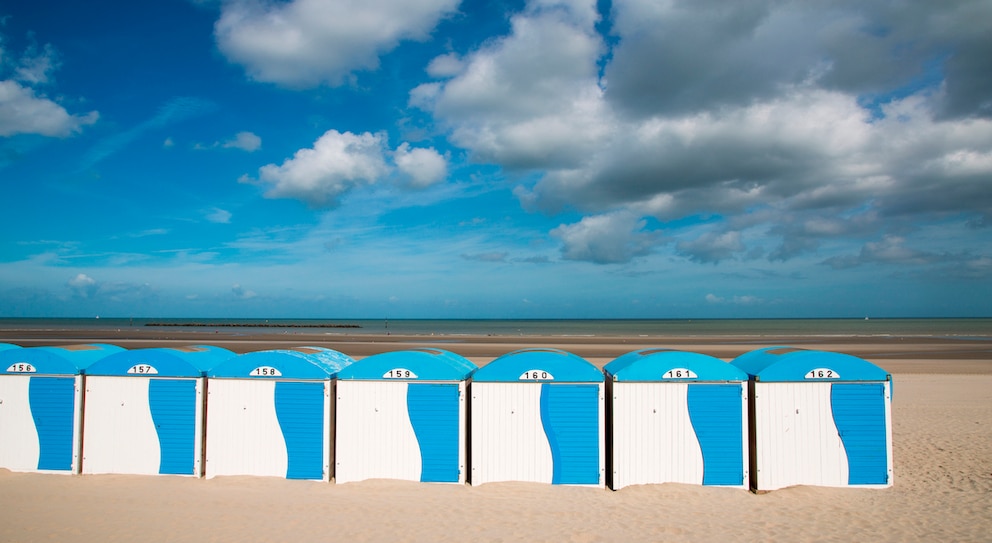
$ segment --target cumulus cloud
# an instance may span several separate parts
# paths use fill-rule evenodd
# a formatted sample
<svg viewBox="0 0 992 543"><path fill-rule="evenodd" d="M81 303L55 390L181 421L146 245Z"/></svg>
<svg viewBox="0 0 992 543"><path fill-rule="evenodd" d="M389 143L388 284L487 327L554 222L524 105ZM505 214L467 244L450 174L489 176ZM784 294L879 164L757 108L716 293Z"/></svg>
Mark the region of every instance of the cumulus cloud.
<svg viewBox="0 0 992 543"><path fill-rule="evenodd" d="M257 180L243 175L240 182L258 184L267 187L266 197L298 199L315 208L335 207L343 195L355 189L390 179L397 170L409 179L408 185L414 188L424 188L443 180L447 174L447 160L432 148L414 148L404 141L394 152L389 152L386 134L340 132L332 129L323 134L310 148L301 149L280 165L270 164L260 167Z"/></svg>
<svg viewBox="0 0 992 543"><path fill-rule="evenodd" d="M56 100L49 98L43 88L52 83L52 75L60 65L58 53L50 43L42 46L32 43L22 55L13 55L3 48L3 36L0 34L0 137L22 134L35 134L52 137L66 137L79 132L84 127L95 123L100 116L95 110L85 114L71 114Z"/></svg>
<svg viewBox="0 0 992 543"><path fill-rule="evenodd" d="M409 144L404 142L396 150L394 160L399 170L411 178L414 187L425 187L443 180L447 175L447 160L433 148L415 148L411 149Z"/></svg>
<svg viewBox="0 0 992 543"><path fill-rule="evenodd" d="M635 252L592 250L579 241L616 234L612 222L599 218L617 213L663 221L719 216L727 232L679 242L675 250L697 262L718 262L734 256L783 260L818 251L826 240L865 238L956 215L976 227L992 214L992 191L986 190L992 174L992 37L976 22L992 16L988 2L963 0L951 7L919 4L907 9L876 0L854 4L749 1L721 7L707 3L616 0L609 17L616 42L610 49L597 32L595 11L590 2L532 1L511 20L510 32L475 49L436 57L427 70L435 79L410 91L410 104L430 112L456 144L470 151L473 160L535 171L537 180L514 189L524 208L552 213L574 208L589 215L589 220L555 230L570 258L604 261L632 257ZM760 217L777 245L749 252L735 225ZM842 225L836 217L856 218Z"/></svg>
<svg viewBox="0 0 992 543"><path fill-rule="evenodd" d="M460 59L447 54L433 60L429 67L429 74L446 80L422 84L410 92L410 103L434 114L435 118L451 130L451 141L471 151L476 160L496 163L513 168L575 167L609 132L611 127L603 110L602 91L597 80L597 60L606 48L594 29L595 11L593 2L574 2L581 9L573 9L564 3L533 2L526 12L513 17L511 34L496 40Z"/></svg>
<svg viewBox="0 0 992 543"><path fill-rule="evenodd" d="M552 230L551 235L562 240L562 257L568 260L583 260L601 264L612 264L626 262L637 256L642 256L648 253L652 245L652 237L643 231L646 222L629 213L620 212L609 214L584 217L580 222L568 225L562 225Z"/></svg>
<svg viewBox="0 0 992 543"><path fill-rule="evenodd" d="M93 111L83 115L72 115L62 106L31 88L12 80L0 81L0 136L10 136L18 134L35 134L56 137L65 137L79 132L84 126L94 124L99 117L98 112Z"/></svg>
<svg viewBox="0 0 992 543"><path fill-rule="evenodd" d="M68 280L67 285L76 296L83 298L92 298L99 288L97 281L84 273L80 273Z"/></svg>
<svg viewBox="0 0 992 543"><path fill-rule="evenodd" d="M333 207L342 194L357 186L373 184L389 172L384 155L385 135L368 133L356 134L329 130L318 139L311 148L301 149L280 165L270 164L260 168L258 182L269 187L265 197L274 198L293 198L301 200L314 207ZM246 176L242 181L251 182Z"/></svg>
<svg viewBox="0 0 992 543"><path fill-rule="evenodd" d="M323 84L336 85L346 82L352 71L378 68L379 55L394 49L401 40L422 40L427 38L439 21L456 9L459 0L345 0L330 2L318 0L296 0L285 3L264 2L256 0L235 0L224 3L214 30L219 49L232 62L243 65L252 79L293 87L311 87Z"/></svg>
<svg viewBox="0 0 992 543"><path fill-rule="evenodd" d="M232 139L228 140L220 145L224 148L231 148L238 149L249 152L253 152L261 148L261 138L252 132L243 131L236 134L236 136Z"/></svg>

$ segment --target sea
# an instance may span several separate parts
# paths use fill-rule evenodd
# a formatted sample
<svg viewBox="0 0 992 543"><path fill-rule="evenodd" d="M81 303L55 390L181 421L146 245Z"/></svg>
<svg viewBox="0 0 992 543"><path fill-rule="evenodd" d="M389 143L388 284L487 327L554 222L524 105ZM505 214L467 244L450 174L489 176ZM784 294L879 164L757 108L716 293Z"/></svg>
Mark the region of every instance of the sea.
<svg viewBox="0 0 992 543"><path fill-rule="evenodd" d="M210 331L218 330L233 334L278 333L298 333L339 335L388 334L435 336L481 335L504 336L597 337L636 336L646 337L767 336L798 335L802 336L907 337L915 336L983 340L992 340L992 318L877 318L785 319L475 319L285 319L169 318L96 318L0 318L0 331L111 329L138 328L147 330Z"/></svg>

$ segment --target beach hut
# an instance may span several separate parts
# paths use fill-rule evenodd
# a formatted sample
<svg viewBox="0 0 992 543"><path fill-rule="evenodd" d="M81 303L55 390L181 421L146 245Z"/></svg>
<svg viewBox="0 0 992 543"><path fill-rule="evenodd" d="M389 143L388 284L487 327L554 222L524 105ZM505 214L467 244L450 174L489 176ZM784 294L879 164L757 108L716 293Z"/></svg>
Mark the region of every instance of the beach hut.
<svg viewBox="0 0 992 543"><path fill-rule="evenodd" d="M207 478L224 475L254 475L329 481L331 471L332 445L332 377L355 360L339 352L318 347L301 347L287 350L270 350L247 353L231 358L208 371L206 458L205 474Z"/></svg>
<svg viewBox="0 0 992 543"><path fill-rule="evenodd" d="M582 358L564 351L552 349L524 349L503 355L474 372L470 386L471 404L470 482L474 485L500 481L526 481L603 487L605 482L604 423L604 376L601 370Z"/></svg>
<svg viewBox="0 0 992 543"><path fill-rule="evenodd" d="M604 366L607 379L607 452L611 460L610 486L615 490L631 485L668 482L748 488L747 373L721 360L707 355L666 349L646 349L627 353Z"/></svg>
<svg viewBox="0 0 992 543"><path fill-rule="evenodd" d="M884 487L892 486L891 376L881 368L861 358L839 353L781 347L770 347L743 354L731 363L750 375L751 488L757 491L773 490L793 485Z"/></svg>
<svg viewBox="0 0 992 543"><path fill-rule="evenodd" d="M54 347L11 348L0 351L0 468L26 472L40 471L78 474L81 426L82 384L81 369L106 356L124 350L120 347L103 344L86 344Z"/></svg>
<svg viewBox="0 0 992 543"><path fill-rule="evenodd" d="M382 478L429 482L464 483L466 479L467 434L466 382L477 366L462 356L440 349L416 349L378 354L358 361L338 372L336 385L335 480L339 483Z"/></svg>
<svg viewBox="0 0 992 543"><path fill-rule="evenodd" d="M192 346L177 348L154 348L130 350L110 355L96 362L85 370L84 434L82 473L87 474L113 473L130 474L169 474L199 477L201 473L204 400L204 376L207 369L234 356L233 351L213 346Z"/></svg>

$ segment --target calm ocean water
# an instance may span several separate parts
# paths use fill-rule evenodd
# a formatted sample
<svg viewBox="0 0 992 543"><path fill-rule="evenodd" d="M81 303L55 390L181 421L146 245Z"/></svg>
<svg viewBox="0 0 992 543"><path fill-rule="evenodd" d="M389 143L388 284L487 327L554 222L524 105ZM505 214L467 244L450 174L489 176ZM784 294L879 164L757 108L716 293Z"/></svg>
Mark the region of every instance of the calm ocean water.
<svg viewBox="0 0 992 543"><path fill-rule="evenodd" d="M51 330L136 328L154 330L212 331L216 329L232 333L288 333L373 334L384 333L418 335L581 336L702 336L725 335L899 336L918 336L992 339L992 318L940 319L715 319L689 320L666 319L650 320L573 320L401 319L397 320L269 319L208 319L88 318L84 319L2 318L0 324L2 330L34 329Z"/></svg>

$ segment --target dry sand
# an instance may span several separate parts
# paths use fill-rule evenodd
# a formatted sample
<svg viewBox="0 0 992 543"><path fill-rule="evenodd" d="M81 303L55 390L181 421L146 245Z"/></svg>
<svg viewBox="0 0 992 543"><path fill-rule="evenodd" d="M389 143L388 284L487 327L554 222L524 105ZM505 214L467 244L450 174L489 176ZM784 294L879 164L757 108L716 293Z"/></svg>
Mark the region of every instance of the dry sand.
<svg viewBox="0 0 992 543"><path fill-rule="evenodd" d="M635 486L618 491L521 483L495 483L478 486L425 484L391 481L371 481L339 485L265 478L236 477L207 480L171 477L17 474L0 470L0 541L151 541L188 542L317 541L840 541L992 541L992 358L987 341L965 347L920 340L910 346L881 344L859 338L846 338L815 347L861 354L894 373L893 428L895 485L888 489L847 489L795 487L758 495L746 491L672 484ZM694 338L661 345L729 357L760 346L786 343L778 338L705 340ZM646 345L600 342L558 344L601 365L621 353ZM431 344L458 351L481 363L522 344L498 341L495 348L479 337L477 343L461 340L467 347ZM375 352L374 339L362 338L353 350L342 344L324 344L357 357ZM386 351L406 348L405 339L388 338ZM278 345L262 343L241 344L238 353ZM169 338L185 345L190 338ZM193 343L220 343L201 339Z"/></svg>

